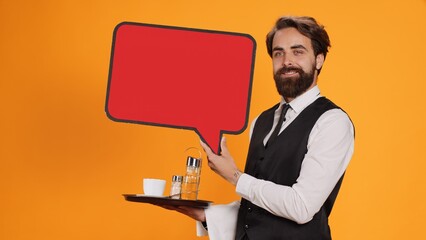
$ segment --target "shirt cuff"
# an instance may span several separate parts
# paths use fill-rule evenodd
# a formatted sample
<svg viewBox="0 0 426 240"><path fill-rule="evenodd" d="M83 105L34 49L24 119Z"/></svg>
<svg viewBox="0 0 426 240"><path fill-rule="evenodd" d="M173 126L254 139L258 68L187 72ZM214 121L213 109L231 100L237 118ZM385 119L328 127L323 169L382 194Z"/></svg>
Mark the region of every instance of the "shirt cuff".
<svg viewBox="0 0 426 240"><path fill-rule="evenodd" d="M253 181L257 179L245 173L241 175L237 183L236 188L236 192L243 198L249 200L250 189L250 185L251 187Z"/></svg>

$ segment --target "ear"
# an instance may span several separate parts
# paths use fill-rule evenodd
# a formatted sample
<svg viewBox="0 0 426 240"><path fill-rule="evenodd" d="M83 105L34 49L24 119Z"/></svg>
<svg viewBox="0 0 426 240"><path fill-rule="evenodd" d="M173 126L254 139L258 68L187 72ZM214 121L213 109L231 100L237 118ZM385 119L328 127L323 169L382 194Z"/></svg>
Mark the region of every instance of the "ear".
<svg viewBox="0 0 426 240"><path fill-rule="evenodd" d="M316 69L318 70L322 68L324 61L324 55L322 54L318 54L316 57Z"/></svg>

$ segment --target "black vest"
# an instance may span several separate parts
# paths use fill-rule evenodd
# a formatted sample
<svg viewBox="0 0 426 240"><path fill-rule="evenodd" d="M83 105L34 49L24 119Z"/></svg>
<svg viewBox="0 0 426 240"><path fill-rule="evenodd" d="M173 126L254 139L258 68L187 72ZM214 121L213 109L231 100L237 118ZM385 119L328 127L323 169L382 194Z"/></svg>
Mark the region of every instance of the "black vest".
<svg viewBox="0 0 426 240"><path fill-rule="evenodd" d="M294 121L279 135L275 141L266 148L264 146L263 141L265 137L270 131L272 127L275 111L279 105L277 105L267 110L260 115L255 125L249 148L245 171L246 173L259 179L267 180L281 185L292 186L296 181L299 175L302 162L307 151L307 146L309 135L314 125L320 116L325 112L331 109L338 108L334 103L324 97L321 97L304 109ZM241 200L237 223L236 239L242 239L246 233L250 240L270 240L274 239L291 240L330 240L331 236L328 222L328 218L341 184L343 175L318 213L316 213L311 221L304 224L300 224L284 218L276 216L244 199Z"/></svg>

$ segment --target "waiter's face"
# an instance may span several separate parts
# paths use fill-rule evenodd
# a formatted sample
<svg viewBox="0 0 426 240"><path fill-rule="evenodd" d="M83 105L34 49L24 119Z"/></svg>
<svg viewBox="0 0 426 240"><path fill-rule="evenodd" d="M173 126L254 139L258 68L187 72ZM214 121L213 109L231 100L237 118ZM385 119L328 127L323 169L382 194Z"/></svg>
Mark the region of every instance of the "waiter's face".
<svg viewBox="0 0 426 240"><path fill-rule="evenodd" d="M321 68L324 58L322 54L315 56L310 39L299 33L297 29L293 28L287 28L276 31L272 45L272 57L274 77L278 91L283 97L293 99L306 91L316 85L317 79L317 70Z"/></svg>

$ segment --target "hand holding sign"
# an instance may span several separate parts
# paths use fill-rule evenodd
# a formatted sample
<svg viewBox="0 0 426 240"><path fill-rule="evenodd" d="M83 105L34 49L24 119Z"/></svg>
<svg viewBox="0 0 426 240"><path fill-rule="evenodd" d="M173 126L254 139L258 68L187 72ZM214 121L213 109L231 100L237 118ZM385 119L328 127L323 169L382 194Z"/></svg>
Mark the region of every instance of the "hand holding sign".
<svg viewBox="0 0 426 240"><path fill-rule="evenodd" d="M195 130L200 136L214 151L218 152L220 140L223 133L239 134L246 128L249 108L256 45L254 39L248 35L242 34L144 24L128 23L121 23L115 28L111 59L107 97L106 110L108 117L117 121L180 128Z"/></svg>

